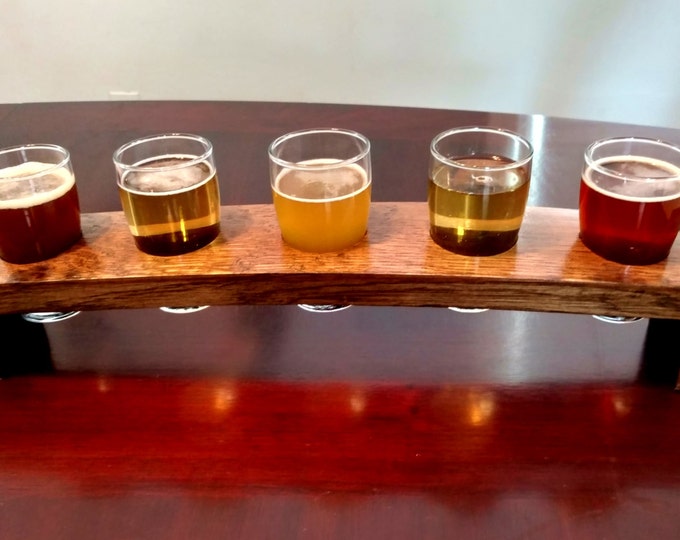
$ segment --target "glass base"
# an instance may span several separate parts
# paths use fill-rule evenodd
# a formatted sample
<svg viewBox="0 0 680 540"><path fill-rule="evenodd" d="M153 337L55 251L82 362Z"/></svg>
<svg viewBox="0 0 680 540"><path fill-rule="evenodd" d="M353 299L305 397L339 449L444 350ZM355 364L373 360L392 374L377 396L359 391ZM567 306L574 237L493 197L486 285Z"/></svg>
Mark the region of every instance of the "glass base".
<svg viewBox="0 0 680 540"><path fill-rule="evenodd" d="M306 311L318 313L325 313L341 311L351 307L351 305L336 305L330 304L326 305L304 304L298 304L298 307Z"/></svg>
<svg viewBox="0 0 680 540"><path fill-rule="evenodd" d="M177 314L184 314L193 313L207 309L207 308L211 306L206 305L204 306L176 307L159 307L160 310L168 313Z"/></svg>
<svg viewBox="0 0 680 540"><path fill-rule="evenodd" d="M485 312L489 310L489 308L466 308L452 307L448 307L448 309L457 312L462 313L466 313L470 314L479 313Z"/></svg>
<svg viewBox="0 0 680 540"><path fill-rule="evenodd" d="M609 323L614 324L624 324L637 322L643 319L640 317L636 317L614 316L596 315L592 315L592 317L598 320Z"/></svg>
<svg viewBox="0 0 680 540"><path fill-rule="evenodd" d="M28 322L39 323L46 323L59 322L73 317L79 314L81 311L69 311L67 312L31 312L22 314L22 318Z"/></svg>

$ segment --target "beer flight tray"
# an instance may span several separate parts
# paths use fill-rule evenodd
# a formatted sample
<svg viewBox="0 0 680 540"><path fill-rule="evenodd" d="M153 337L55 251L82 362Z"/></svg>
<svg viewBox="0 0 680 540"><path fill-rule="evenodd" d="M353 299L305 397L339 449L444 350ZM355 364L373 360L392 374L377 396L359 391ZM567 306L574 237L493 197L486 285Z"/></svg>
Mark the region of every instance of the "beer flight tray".
<svg viewBox="0 0 680 540"><path fill-rule="evenodd" d="M536 207L528 207L517 245L504 254L488 257L471 257L452 254L430 240L427 204L423 202L372 203L368 234L358 246L340 253L314 254L301 252L283 244L272 204L222 207L222 235L208 246L188 254L169 257L150 256L137 250L122 212L82 214L83 239L65 253L47 261L22 265L0 262L0 312L119 309L169 306L285 304L305 303L392 306L449 306L680 319L680 247L676 244L667 260L650 266L627 266L607 261L590 252L578 239L578 210Z"/></svg>

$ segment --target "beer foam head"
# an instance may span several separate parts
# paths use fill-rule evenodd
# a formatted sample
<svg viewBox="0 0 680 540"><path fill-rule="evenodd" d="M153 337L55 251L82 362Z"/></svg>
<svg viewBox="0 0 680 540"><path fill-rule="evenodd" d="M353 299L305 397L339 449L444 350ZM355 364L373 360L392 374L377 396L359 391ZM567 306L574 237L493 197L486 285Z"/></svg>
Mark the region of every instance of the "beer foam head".
<svg viewBox="0 0 680 540"><path fill-rule="evenodd" d="M161 158L144 164L143 168L129 172L124 176L122 183L126 189L146 193L166 193L180 191L194 187L212 176L210 166L206 163L202 163L187 165L187 159Z"/></svg>
<svg viewBox="0 0 680 540"><path fill-rule="evenodd" d="M309 169L284 169L277 177L274 188L281 194L293 199L318 201L319 200L328 201L348 197L360 191L368 185L368 175L363 168L355 164L349 164L341 167L328 169L313 167ZM338 160L320 160L305 162L310 165L337 164Z"/></svg>
<svg viewBox="0 0 680 540"><path fill-rule="evenodd" d="M625 155L604 158L597 161L584 172L583 181L593 189L605 195L619 199L634 202L657 202L680 197L680 168L666 161L640 156Z"/></svg>
<svg viewBox="0 0 680 540"><path fill-rule="evenodd" d="M65 168L54 169L54 164L35 162L26 162L19 165L0 169L0 209L16 209L33 207L56 199L68 192L75 183L75 179L71 171Z"/></svg>

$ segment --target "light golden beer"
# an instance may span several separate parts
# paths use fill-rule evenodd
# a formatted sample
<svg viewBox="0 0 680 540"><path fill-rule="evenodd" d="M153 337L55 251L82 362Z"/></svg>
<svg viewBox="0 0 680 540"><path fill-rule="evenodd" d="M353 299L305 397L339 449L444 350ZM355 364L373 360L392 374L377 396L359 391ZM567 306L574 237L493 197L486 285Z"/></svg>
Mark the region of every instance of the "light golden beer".
<svg viewBox="0 0 680 540"><path fill-rule="evenodd" d="M119 192L124 212L137 247L145 253L166 256L186 253L207 245L220 234L220 202L218 178L214 167L208 162L195 163L189 166L182 166L194 160L195 156L174 156L157 157L134 165L144 170L133 169L125 173L119 181Z"/></svg>
<svg viewBox="0 0 680 540"><path fill-rule="evenodd" d="M371 185L366 171L357 164L348 164L337 168L309 169L283 169L277 176L273 185L273 200L282 236L285 242L300 250L319 253L343 250L357 244L366 234L370 207ZM332 165L340 160L326 159L315 159L300 163L310 165Z"/></svg>
<svg viewBox="0 0 680 540"><path fill-rule="evenodd" d="M469 168L454 168L443 165L436 169L429 181L428 201L430 216L430 234L436 243L453 252L466 255L481 256L501 253L511 248L517 241L528 197L530 172L522 167L495 170L485 170L485 166L496 167L503 163L512 164L511 159L475 157L471 158L456 158L457 162Z"/></svg>

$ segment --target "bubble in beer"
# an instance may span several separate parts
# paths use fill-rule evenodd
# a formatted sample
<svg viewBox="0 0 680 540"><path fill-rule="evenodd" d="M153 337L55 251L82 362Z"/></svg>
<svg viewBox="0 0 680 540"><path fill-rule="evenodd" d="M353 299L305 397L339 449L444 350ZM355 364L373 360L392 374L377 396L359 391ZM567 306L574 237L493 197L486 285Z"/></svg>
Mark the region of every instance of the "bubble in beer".
<svg viewBox="0 0 680 540"><path fill-rule="evenodd" d="M207 179L210 171L205 164L197 164L190 166L185 166L188 160L180 158L166 158L168 159L155 160L151 163L143 164L148 170L130 172L123 180L127 188L137 191L149 193L165 193L189 188ZM171 170L164 170L168 167L178 167Z"/></svg>
<svg viewBox="0 0 680 540"><path fill-rule="evenodd" d="M486 175L474 175L473 173L472 178L475 183L483 185L488 185L492 184L494 180L492 176Z"/></svg>

